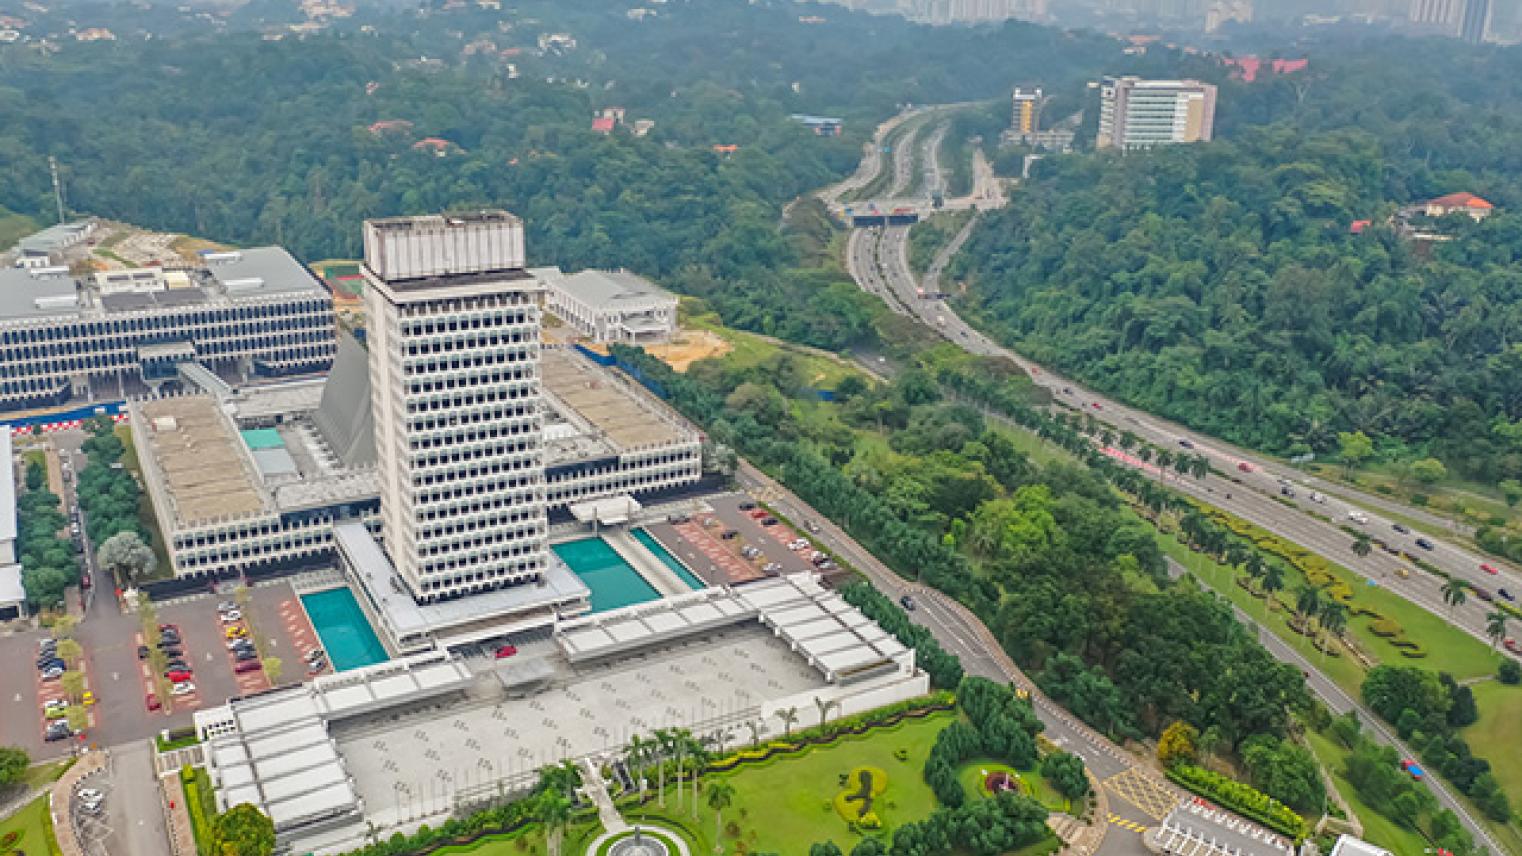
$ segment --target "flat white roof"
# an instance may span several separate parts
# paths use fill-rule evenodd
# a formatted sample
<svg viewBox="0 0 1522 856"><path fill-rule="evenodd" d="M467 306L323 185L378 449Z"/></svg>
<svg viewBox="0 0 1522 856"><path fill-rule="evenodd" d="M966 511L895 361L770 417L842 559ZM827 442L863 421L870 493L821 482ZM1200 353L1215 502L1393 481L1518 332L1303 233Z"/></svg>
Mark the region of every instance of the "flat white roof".
<svg viewBox="0 0 1522 856"><path fill-rule="evenodd" d="M390 624L390 630L400 637L445 630L492 616L587 599L591 591L568 566L551 552L541 584L528 583L431 604L419 604L410 597L386 554L362 523L352 521L334 525L335 543L372 601L377 604Z"/></svg>
<svg viewBox="0 0 1522 856"><path fill-rule="evenodd" d="M14 541L17 536L16 477L11 429L9 425L2 425L0 429L0 541Z"/></svg>

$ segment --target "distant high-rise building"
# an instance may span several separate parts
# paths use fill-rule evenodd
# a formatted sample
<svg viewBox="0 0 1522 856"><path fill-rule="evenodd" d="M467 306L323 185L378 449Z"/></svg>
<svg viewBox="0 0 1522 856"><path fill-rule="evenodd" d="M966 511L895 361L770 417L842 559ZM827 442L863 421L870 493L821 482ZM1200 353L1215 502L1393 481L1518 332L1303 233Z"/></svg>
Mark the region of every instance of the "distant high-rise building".
<svg viewBox="0 0 1522 856"><path fill-rule="evenodd" d="M541 411L539 283L525 268L524 232L521 220L501 210L462 215L406 217L365 221L364 264L372 410L380 478L381 511L387 556L417 602L427 602L539 580L548 561L545 473Z"/></svg>
<svg viewBox="0 0 1522 856"><path fill-rule="evenodd" d="M1489 33L1493 11L1492 6L1492 0L1466 0L1460 25L1459 35L1463 40L1472 44L1479 44L1485 42Z"/></svg>
<svg viewBox="0 0 1522 856"><path fill-rule="evenodd" d="M898 0L897 10L909 18L935 24L994 22L1013 19L1024 20L1041 20L1047 17L1047 0Z"/></svg>
<svg viewBox="0 0 1522 856"><path fill-rule="evenodd" d="M1456 31L1464 14L1464 0L1411 0L1408 15L1409 22L1413 24L1451 32Z"/></svg>
<svg viewBox="0 0 1522 856"><path fill-rule="evenodd" d="M1215 32L1229 22L1252 23L1254 10L1252 0L1213 0L1206 12L1205 21L1205 30L1209 33Z"/></svg>
<svg viewBox="0 0 1522 856"><path fill-rule="evenodd" d="M1034 134L1039 130L1043 91L1039 88L1028 90L1016 87L1013 94L1013 114L1012 127L1016 134L1023 138Z"/></svg>
<svg viewBox="0 0 1522 856"><path fill-rule="evenodd" d="M1210 141L1212 137L1217 87L1194 80L1145 80L1135 76L1104 77L1099 83L1100 107L1096 147L1129 150L1161 145Z"/></svg>

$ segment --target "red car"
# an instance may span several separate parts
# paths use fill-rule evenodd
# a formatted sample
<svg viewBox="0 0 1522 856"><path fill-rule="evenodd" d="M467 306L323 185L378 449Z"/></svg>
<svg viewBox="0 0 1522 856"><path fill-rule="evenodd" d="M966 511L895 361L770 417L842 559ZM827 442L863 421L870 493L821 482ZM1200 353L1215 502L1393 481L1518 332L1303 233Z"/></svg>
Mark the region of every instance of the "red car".
<svg viewBox="0 0 1522 856"><path fill-rule="evenodd" d="M754 519L761 519L768 516L768 512L764 509L757 508L749 512L749 516Z"/></svg>
<svg viewBox="0 0 1522 856"><path fill-rule="evenodd" d="M1253 467L1248 463L1244 461L1237 464L1237 469L1243 472L1248 473L1253 472Z"/></svg>
<svg viewBox="0 0 1522 856"><path fill-rule="evenodd" d="M1522 654L1522 646L1513 638L1507 638L1503 643L1504 648L1513 653Z"/></svg>
<svg viewBox="0 0 1522 856"><path fill-rule="evenodd" d="M1479 567L1486 573L1494 575L1498 574L1498 568L1486 563L1481 563Z"/></svg>
<svg viewBox="0 0 1522 856"><path fill-rule="evenodd" d="M262 668L261 662L257 660L247 660L235 664L234 668L234 672L240 674L252 672Z"/></svg>
<svg viewBox="0 0 1522 856"><path fill-rule="evenodd" d="M174 683L190 681L192 677L192 672L184 670L175 670L167 673L165 678Z"/></svg>
<svg viewBox="0 0 1522 856"><path fill-rule="evenodd" d="M1103 406L1098 402L1092 402L1091 405L1094 409L1098 410L1102 410Z"/></svg>
<svg viewBox="0 0 1522 856"><path fill-rule="evenodd" d="M145 697L145 703L147 710L151 712L161 710L161 703L156 694L149 693Z"/></svg>
<svg viewBox="0 0 1522 856"><path fill-rule="evenodd" d="M495 653L495 659L502 659L514 656L519 650L513 645L510 644L499 647Z"/></svg>

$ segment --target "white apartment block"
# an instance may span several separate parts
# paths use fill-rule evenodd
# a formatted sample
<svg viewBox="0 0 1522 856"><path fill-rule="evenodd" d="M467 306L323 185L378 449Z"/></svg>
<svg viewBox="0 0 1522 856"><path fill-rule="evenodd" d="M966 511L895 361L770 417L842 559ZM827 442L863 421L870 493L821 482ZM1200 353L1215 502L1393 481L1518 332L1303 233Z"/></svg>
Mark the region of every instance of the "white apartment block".
<svg viewBox="0 0 1522 856"><path fill-rule="evenodd" d="M0 268L0 412L61 405L71 401L121 397L153 390L176 379L180 363L197 362L225 379L241 380L325 371L336 350L330 294L310 272L281 248L267 247L203 255L204 268L188 272L128 271L77 281L65 267Z"/></svg>
<svg viewBox="0 0 1522 856"><path fill-rule="evenodd" d="M1142 149L1158 145L1204 142L1212 139L1217 90L1214 85L1192 80L1146 80L1133 76L1103 78L1098 84L1100 103L1099 127L1096 142L1096 148Z"/></svg>
<svg viewBox="0 0 1522 856"><path fill-rule="evenodd" d="M548 550L541 409L539 284L524 268L523 223L504 211L490 211L458 216L425 216L366 221L364 228L366 300L372 412L380 480L381 511L388 557L416 600L426 602L538 580L546 568Z"/></svg>
<svg viewBox="0 0 1522 856"><path fill-rule="evenodd" d="M569 275L564 274L557 268L535 268L532 272L544 285L545 308L592 342L638 345L670 342L677 329L677 297L645 279L626 271L603 271L589 270Z"/></svg>

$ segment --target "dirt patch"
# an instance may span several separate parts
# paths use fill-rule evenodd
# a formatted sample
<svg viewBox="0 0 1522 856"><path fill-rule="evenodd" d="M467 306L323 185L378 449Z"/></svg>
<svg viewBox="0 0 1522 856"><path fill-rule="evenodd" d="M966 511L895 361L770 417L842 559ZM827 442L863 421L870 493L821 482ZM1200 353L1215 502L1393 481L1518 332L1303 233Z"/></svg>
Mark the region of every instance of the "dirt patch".
<svg viewBox="0 0 1522 856"><path fill-rule="evenodd" d="M684 330L679 332L671 344L646 346L647 352L671 366L677 373L685 372L694 362L709 358L723 356L732 350L731 344L715 333L703 330Z"/></svg>

